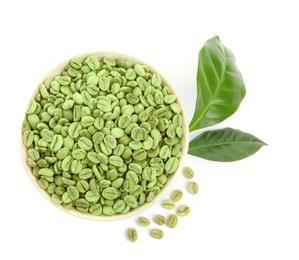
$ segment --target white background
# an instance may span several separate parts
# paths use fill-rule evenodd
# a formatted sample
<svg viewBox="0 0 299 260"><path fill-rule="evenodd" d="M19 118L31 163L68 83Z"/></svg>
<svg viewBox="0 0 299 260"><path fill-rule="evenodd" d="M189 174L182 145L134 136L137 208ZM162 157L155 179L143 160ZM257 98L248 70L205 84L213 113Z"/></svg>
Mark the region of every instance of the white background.
<svg viewBox="0 0 299 260"><path fill-rule="evenodd" d="M296 1L187 1L100 1L16 1L0 1L1 134L0 225L0 259L157 259L200 259L204 260L275 259L299 260L299 215L298 211L299 189L298 152L298 116L299 34L298 29L299 19ZM253 134L270 144L250 158L235 163L215 163L187 155L183 164L193 167L196 172L195 180L200 184L200 193L195 196L185 193L182 203L188 203L193 211L188 217L179 219L179 224L175 230L164 228L165 238L159 242L148 235L149 229L139 228L139 239L134 245L125 239L125 230L129 227L136 227L136 217L114 222L99 222L84 220L68 215L50 204L40 195L28 178L20 160L20 128L27 103L38 81L50 68L59 62L79 53L96 50L109 50L128 53L145 61L159 69L173 84L181 97L187 113L188 121L192 119L196 95L196 81L197 55L204 42L215 35L219 35L223 43L234 53L247 88L247 94L238 111L227 120L211 129L230 126ZM141 214L150 218L157 213L168 214L159 203ZM186 181L181 175L170 191L177 187L185 190Z"/></svg>

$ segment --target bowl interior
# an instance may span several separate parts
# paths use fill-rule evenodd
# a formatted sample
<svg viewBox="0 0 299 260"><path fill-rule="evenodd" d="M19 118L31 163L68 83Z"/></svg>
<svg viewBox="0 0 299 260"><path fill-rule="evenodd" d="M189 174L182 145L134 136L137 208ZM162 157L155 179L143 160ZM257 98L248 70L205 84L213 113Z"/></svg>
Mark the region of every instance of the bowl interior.
<svg viewBox="0 0 299 260"><path fill-rule="evenodd" d="M143 64L148 66L151 72L156 72L161 76L163 83L169 87L171 91L177 98L177 102L181 108L181 113L183 120L182 152L182 154L179 160L179 165L176 171L168 177L168 181L160 191L151 202L147 202L133 210L132 210L125 214L118 214L111 216L107 216L103 215L97 216L87 213L82 213L74 209L66 209L61 205L54 203L47 192L38 186L36 179L27 163L27 156L26 149L21 140L21 156L23 164L28 175L31 180L35 186L41 193L44 197L54 205L64 211L75 216L87 219L94 220L99 220L103 221L108 220L116 220L126 218L139 213L144 210L148 208L160 199L165 193L173 184L182 169L182 163L187 152L188 146L188 135L189 133L187 125L184 107L179 96L173 87L167 79L156 69L152 66L141 60L125 54L112 52L90 52L74 56L77 58L84 58L90 55L100 58L105 57L117 59L117 58L129 60L133 63L138 63ZM41 84L43 82L47 79L51 79L58 75L63 71L65 67L73 57L65 61L60 63L54 67L41 79L36 88L30 100L33 100L35 96L38 92Z"/></svg>

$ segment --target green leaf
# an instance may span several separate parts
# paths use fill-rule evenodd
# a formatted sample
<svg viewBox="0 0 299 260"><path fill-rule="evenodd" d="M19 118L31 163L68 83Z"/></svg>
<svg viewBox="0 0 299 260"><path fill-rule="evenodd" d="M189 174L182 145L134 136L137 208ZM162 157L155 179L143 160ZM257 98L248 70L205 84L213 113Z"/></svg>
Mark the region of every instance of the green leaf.
<svg viewBox="0 0 299 260"><path fill-rule="evenodd" d="M188 153L192 155L200 157L208 160L224 162L229 162L243 159L253 154L259 150L263 146L267 144L262 141L254 136L248 133L242 132L242 131L230 128L225 128L217 130L207 131L201 134L192 140L189 144L189 148Z"/></svg>
<svg viewBox="0 0 299 260"><path fill-rule="evenodd" d="M226 48L221 42L219 37L215 36L206 42L203 48L200 50L198 58L197 85L197 97L195 111L193 117L189 126L189 130L192 131L202 128L214 125L224 120L235 112L238 108L246 93L246 91L242 76L237 67L234 56L231 51Z"/></svg>

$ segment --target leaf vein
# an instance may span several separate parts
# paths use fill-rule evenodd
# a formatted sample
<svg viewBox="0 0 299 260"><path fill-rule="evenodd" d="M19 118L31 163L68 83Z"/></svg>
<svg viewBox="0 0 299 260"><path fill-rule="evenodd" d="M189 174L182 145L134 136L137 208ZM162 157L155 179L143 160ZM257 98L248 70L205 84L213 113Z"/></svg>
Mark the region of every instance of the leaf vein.
<svg viewBox="0 0 299 260"><path fill-rule="evenodd" d="M201 146L197 146L189 148L189 152L190 151L198 149L208 148L213 147L227 145L237 144L244 143L258 143L263 144L262 142L258 141L237 141L235 142L228 142L222 143L212 144Z"/></svg>

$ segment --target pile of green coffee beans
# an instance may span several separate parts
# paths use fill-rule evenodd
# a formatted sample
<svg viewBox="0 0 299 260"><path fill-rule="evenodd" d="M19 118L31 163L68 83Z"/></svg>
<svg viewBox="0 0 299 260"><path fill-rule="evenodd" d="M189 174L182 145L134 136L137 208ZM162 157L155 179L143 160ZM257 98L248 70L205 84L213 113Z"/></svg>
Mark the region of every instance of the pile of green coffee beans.
<svg viewBox="0 0 299 260"><path fill-rule="evenodd" d="M164 236L164 231L160 228L166 224L167 228L173 229L177 226L179 221L179 217L185 217L189 215L191 211L190 207L185 204L175 205L182 199L183 195L183 191L179 189L175 189L171 194L170 199L164 199L162 205L164 209L169 210L174 210L176 207L176 211L166 217L166 216L159 214L152 216L153 223L161 227L150 228L150 233L149 231L150 236L156 239L162 239ZM127 237L130 242L136 242L138 238L138 232L136 228L132 228L127 229ZM193 181L189 181L186 187L187 191L192 194L197 194L199 191L199 187L197 183ZM149 227L151 223L150 219L144 216L140 216L137 220L138 226L143 227ZM189 167L184 167L183 171L184 175L187 179L192 179L194 176L194 171ZM192 185L192 189L190 188Z"/></svg>
<svg viewBox="0 0 299 260"><path fill-rule="evenodd" d="M124 214L147 202L152 201L156 195L167 182L169 177L177 170L182 150L183 124L181 109L175 96L157 73L152 72L146 65L133 63L128 60L103 57L88 56L83 59L77 58L72 59L61 74L45 81L40 87L38 92L28 106L22 128L23 142L27 152L27 163L32 169L32 173L36 178L38 185L49 194L53 202L60 204L66 209L73 208L80 212L109 216L117 214Z"/></svg>

